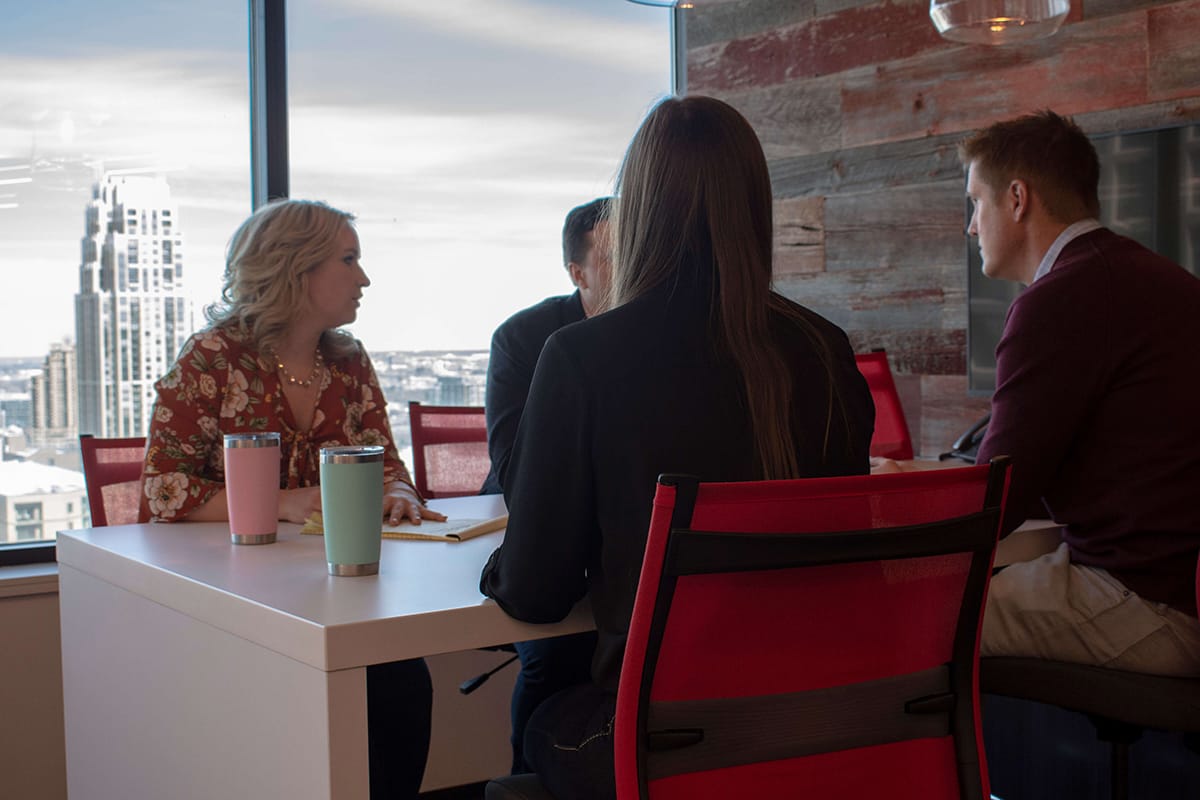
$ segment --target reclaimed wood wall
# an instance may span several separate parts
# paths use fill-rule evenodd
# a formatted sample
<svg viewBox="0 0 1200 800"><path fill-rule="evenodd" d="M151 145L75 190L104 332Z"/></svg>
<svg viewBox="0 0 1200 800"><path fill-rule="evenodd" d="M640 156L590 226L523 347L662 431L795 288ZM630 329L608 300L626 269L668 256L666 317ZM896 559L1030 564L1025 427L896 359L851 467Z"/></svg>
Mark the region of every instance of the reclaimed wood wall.
<svg viewBox="0 0 1200 800"><path fill-rule="evenodd" d="M1003 48L959 45L940 39L928 17L928 0L741 0L693 9L686 14L687 92L717 96L738 108L754 124L769 160L776 199L776 288L846 328L857 351L887 348L918 453L929 457L943 451L970 422L987 410L988 398L968 397L966 377L967 297L964 179L955 146L968 133L991 122L1045 107L1073 116L1089 134L1141 129L1200 120L1200 1L1074 0L1068 21L1051 39Z"/></svg>

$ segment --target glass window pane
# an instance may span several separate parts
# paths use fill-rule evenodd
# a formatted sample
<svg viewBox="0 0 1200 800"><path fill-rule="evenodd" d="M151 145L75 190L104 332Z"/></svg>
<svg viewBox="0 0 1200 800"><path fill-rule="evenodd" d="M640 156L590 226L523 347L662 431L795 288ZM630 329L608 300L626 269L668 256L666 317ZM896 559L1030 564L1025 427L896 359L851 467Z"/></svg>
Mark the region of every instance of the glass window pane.
<svg viewBox="0 0 1200 800"><path fill-rule="evenodd" d="M288 5L291 189L293 197L324 200L357 215L365 268L371 280L353 330L375 357L400 447L408 443L407 402L481 405L490 334L508 315L548 297L574 291L562 262L561 227L568 209L610 192L624 150L647 109L670 89L669 12L628 3L587 0L459 0L447 3L296 0Z"/></svg>
<svg viewBox="0 0 1200 800"><path fill-rule="evenodd" d="M200 321L199 308L219 294L225 243L250 208L247 25L246 3L203 4L138 0L123 4L119 15L103 4L71 1L25 5L0 26L0 227L0 257L5 284L0 301L0 544L53 537L57 530L82 527L89 519L77 443L79 433L113 436L142 435L153 397L152 385L174 359L180 342ZM37 524L20 520L34 504L41 509Z"/></svg>

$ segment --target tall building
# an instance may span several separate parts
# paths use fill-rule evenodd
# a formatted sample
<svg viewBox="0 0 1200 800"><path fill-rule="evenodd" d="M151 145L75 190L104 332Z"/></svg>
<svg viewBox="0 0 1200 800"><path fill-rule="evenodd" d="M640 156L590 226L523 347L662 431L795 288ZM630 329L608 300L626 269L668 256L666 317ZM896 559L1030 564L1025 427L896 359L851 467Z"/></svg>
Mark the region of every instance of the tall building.
<svg viewBox="0 0 1200 800"><path fill-rule="evenodd" d="M183 235L166 180L160 177L109 174L93 188L93 197L86 210L86 230L82 242L79 292L76 296L76 330L79 432L111 437L145 435L154 403L154 382L168 369L192 328L190 308L183 292Z"/></svg>
<svg viewBox="0 0 1200 800"><path fill-rule="evenodd" d="M76 355L74 346L66 342L53 344L46 358L42 372L31 378L31 419L30 433L32 440L40 445L75 440L78 435L76 368Z"/></svg>

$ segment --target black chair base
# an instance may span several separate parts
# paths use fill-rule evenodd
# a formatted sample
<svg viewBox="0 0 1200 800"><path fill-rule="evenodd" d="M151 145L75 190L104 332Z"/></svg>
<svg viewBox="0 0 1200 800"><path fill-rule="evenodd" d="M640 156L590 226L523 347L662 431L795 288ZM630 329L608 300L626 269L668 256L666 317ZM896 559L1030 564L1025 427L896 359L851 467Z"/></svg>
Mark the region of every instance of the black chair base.
<svg viewBox="0 0 1200 800"><path fill-rule="evenodd" d="M1098 740L1111 744L1110 769L1110 787L1112 800L1127 800L1129 783L1129 749L1147 729L1183 733L1188 747L1195 752L1200 741L1200 678L1177 678L1136 673L1094 666L1028 658L997 657L980 659L980 692L1047 704L1086 715L1095 728Z"/></svg>

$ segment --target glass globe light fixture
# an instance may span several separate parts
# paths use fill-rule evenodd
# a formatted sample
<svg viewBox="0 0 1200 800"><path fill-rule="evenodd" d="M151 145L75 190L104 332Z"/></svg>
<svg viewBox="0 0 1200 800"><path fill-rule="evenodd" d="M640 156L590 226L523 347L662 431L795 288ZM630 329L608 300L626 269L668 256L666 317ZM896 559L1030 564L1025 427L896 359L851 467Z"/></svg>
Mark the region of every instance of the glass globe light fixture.
<svg viewBox="0 0 1200 800"><path fill-rule="evenodd" d="M1050 36L1057 31L1070 11L1070 0L931 0L929 14L940 35L948 40L964 43L999 45L1017 43Z"/></svg>

